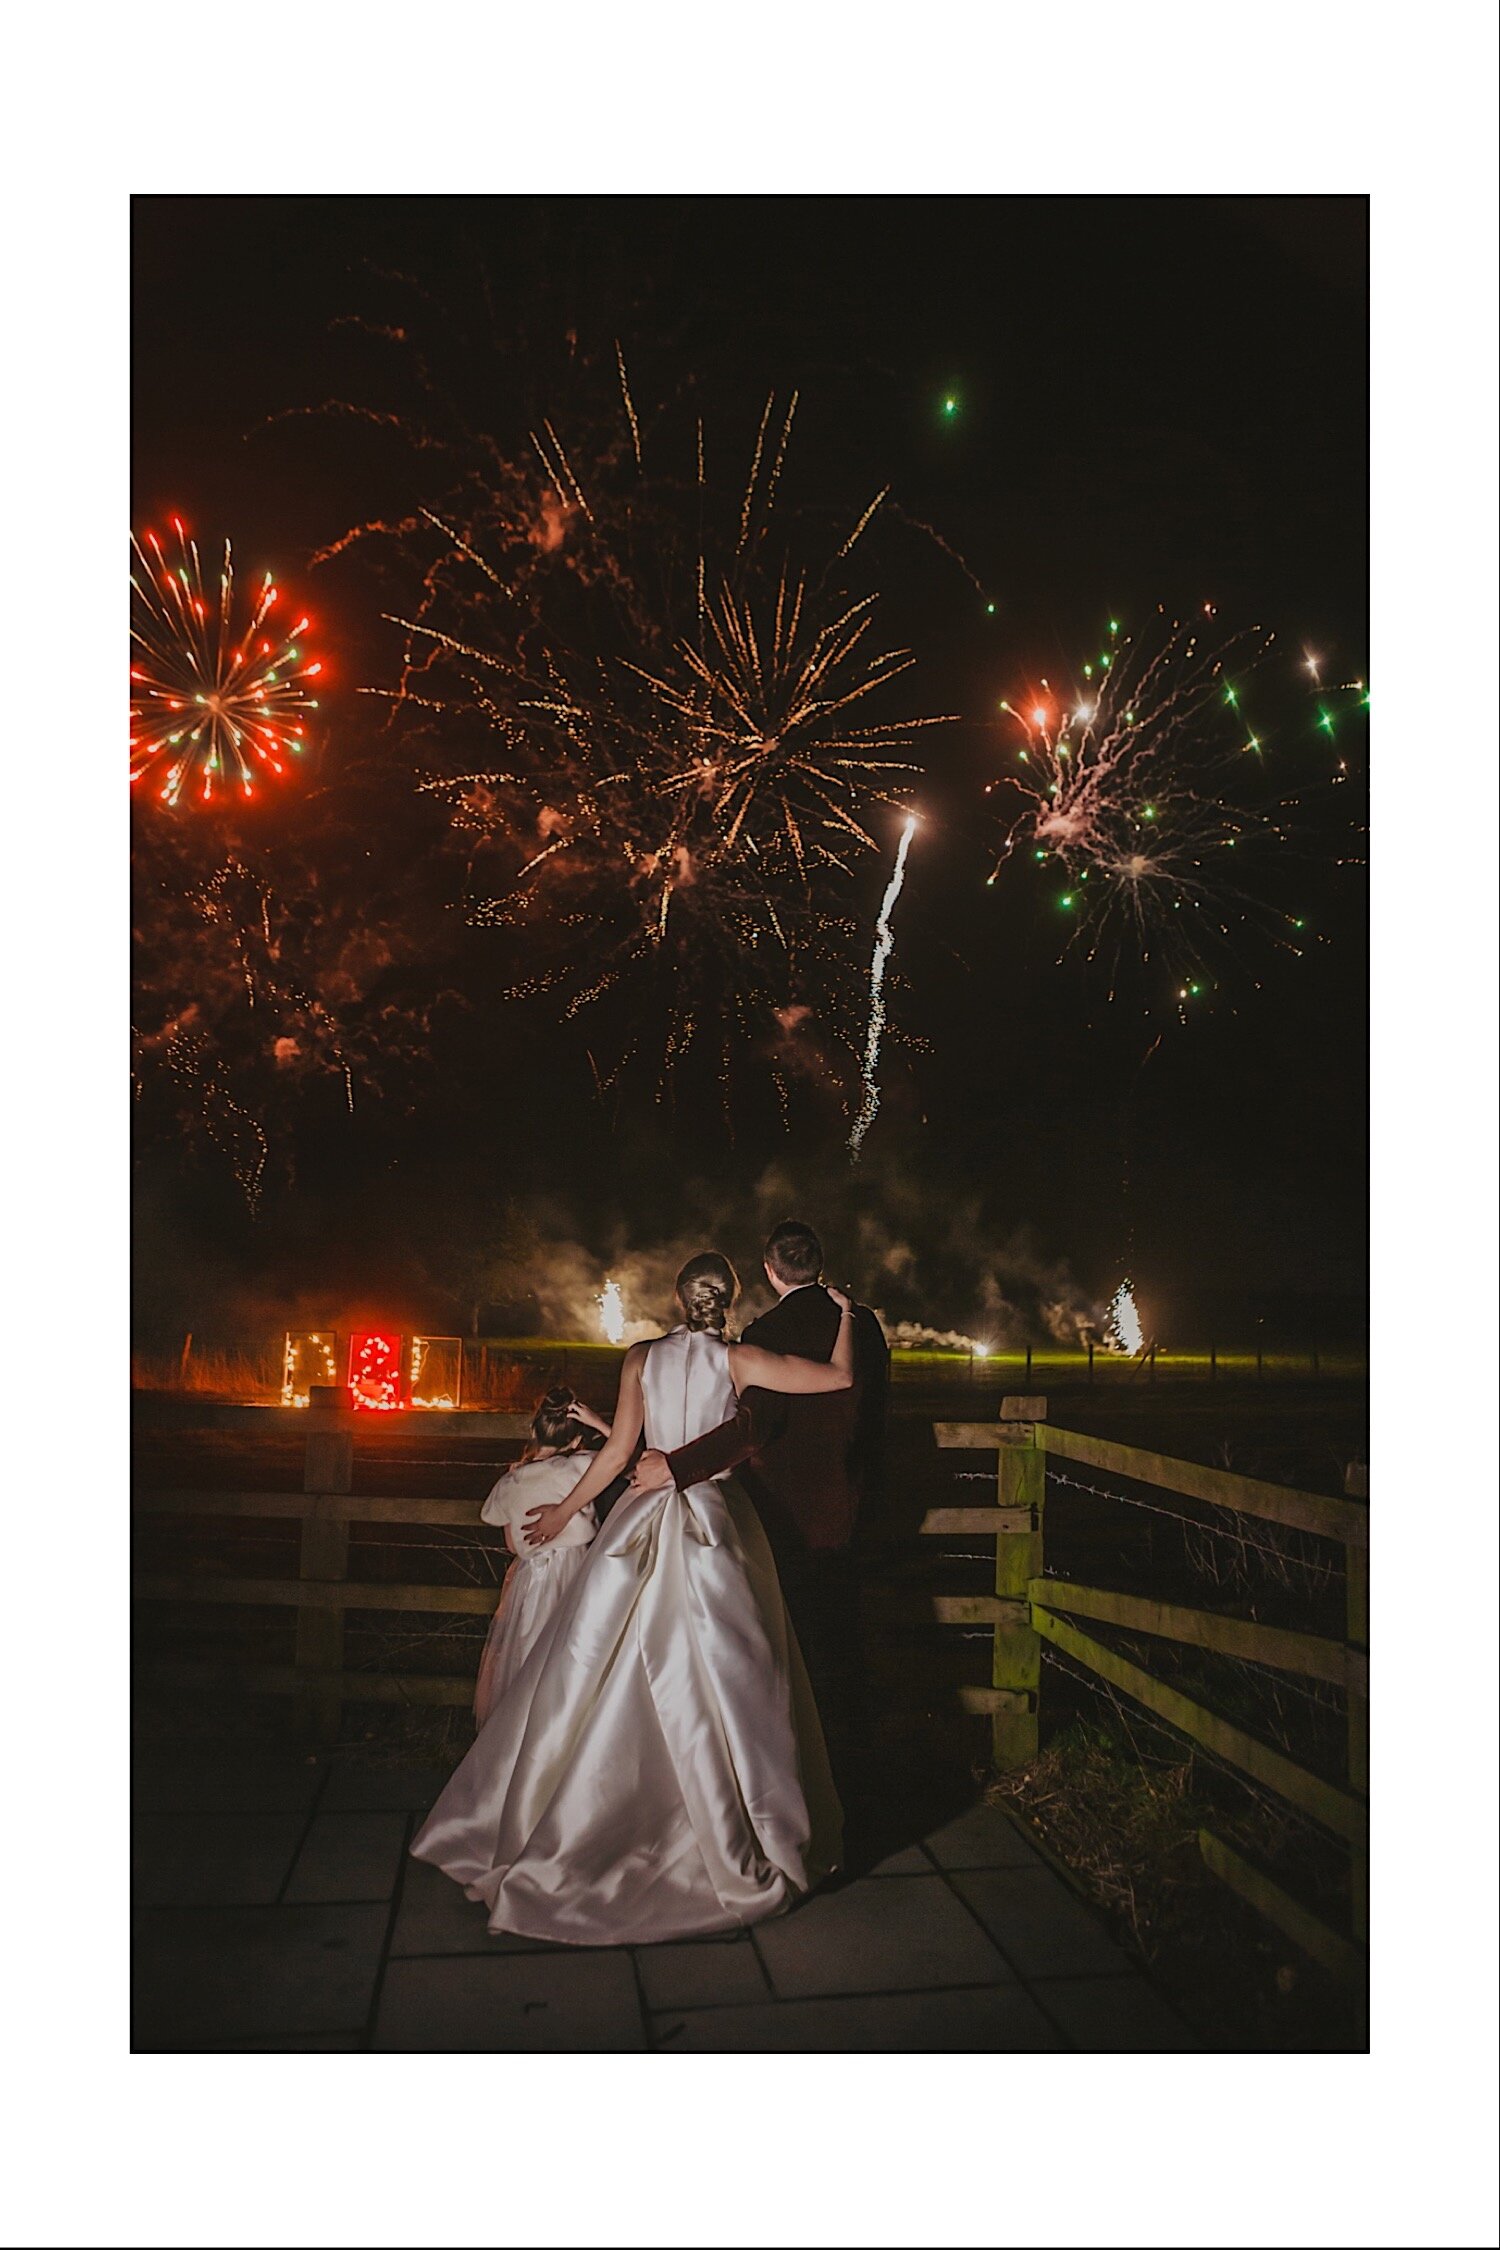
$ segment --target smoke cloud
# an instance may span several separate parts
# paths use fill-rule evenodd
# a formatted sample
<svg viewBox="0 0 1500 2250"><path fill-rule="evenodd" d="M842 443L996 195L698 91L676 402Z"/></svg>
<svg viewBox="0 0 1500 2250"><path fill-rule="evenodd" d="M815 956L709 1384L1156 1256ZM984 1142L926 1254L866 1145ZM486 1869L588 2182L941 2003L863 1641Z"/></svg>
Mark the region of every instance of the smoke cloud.
<svg viewBox="0 0 1500 2250"><path fill-rule="evenodd" d="M367 1322L433 1334L458 1332L593 1340L602 1337L599 1297L609 1279L620 1287L628 1342L657 1335L675 1323L674 1276L692 1254L711 1247L728 1256L741 1277L740 1326L773 1301L761 1264L762 1244L773 1225L791 1215L810 1221L824 1242L826 1273L877 1311L893 1344L997 1352L1050 1341L1070 1345L1103 1333L1112 1274L1100 1298L1030 1229L996 1223L978 1194L962 1194L874 1151L855 1174L840 1155L805 1164L773 1163L738 1186L690 1178L634 1195L623 1185L588 1216L570 1197L508 1196L502 1187L440 1178L430 1204L407 1191L372 1223L357 1211L311 1211L302 1241L195 1248L144 1197L138 1205L136 1332L164 1342L186 1329L249 1349L289 1328L345 1328Z"/></svg>
<svg viewBox="0 0 1500 2250"><path fill-rule="evenodd" d="M824 1241L827 1278L845 1284L878 1312L893 1343L994 1351L1048 1341L1071 1346L1104 1329L1105 1305L1074 1274L1066 1260L1042 1249L1029 1229L998 1230L988 1222L979 1197L946 1194L893 1168L850 1176L846 1166L792 1169L773 1163L740 1194L723 1199L686 1187L683 1200L693 1207L663 1240L643 1245L636 1229L622 1220L581 1241L576 1223L562 1210L532 1212L537 1247L518 1275L542 1333L590 1337L600 1334L598 1297L607 1278L620 1284L630 1342L659 1333L674 1322L673 1281L686 1258L710 1246L728 1255L742 1279L741 1324L773 1301L761 1267L761 1247L772 1226L793 1214L812 1223Z"/></svg>

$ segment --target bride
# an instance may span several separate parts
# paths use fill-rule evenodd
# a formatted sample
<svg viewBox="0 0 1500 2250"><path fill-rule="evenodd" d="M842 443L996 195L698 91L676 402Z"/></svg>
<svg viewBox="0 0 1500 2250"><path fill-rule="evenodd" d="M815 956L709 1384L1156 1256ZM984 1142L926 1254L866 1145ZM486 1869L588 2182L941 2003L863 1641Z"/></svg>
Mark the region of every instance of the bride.
<svg viewBox="0 0 1500 2250"><path fill-rule="evenodd" d="M567 1598L490 1715L411 1845L413 1855L438 1866L487 1907L490 1930L581 1945L661 1942L727 1930L783 1912L837 1864L841 1822L815 1706L758 1515L733 1484L627 1493L607 1517ZM838 1342L828 1365L725 1340L739 1282L727 1260L712 1251L690 1259L676 1279L683 1324L625 1354L612 1436L565 1500L528 1518L528 1540L549 1542L626 1467L643 1432L648 1447L671 1452L726 1421L745 1387L807 1393L849 1388L853 1374L851 1306L841 1294Z"/></svg>

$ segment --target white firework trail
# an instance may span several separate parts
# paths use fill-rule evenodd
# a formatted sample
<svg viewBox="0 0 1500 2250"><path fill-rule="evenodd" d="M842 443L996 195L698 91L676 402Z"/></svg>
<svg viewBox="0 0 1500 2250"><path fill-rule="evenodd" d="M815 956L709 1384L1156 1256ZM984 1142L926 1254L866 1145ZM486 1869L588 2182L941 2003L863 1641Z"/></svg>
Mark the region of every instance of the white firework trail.
<svg viewBox="0 0 1500 2250"><path fill-rule="evenodd" d="M858 1162L866 1134L877 1113L881 1096L877 1076L881 1041L885 1023L884 980L886 966L895 941L891 918L903 885L909 846L917 823L915 814L909 814L899 842L891 876L877 921L870 979L870 1010L863 1070L863 1095L847 1141L853 1164Z"/></svg>

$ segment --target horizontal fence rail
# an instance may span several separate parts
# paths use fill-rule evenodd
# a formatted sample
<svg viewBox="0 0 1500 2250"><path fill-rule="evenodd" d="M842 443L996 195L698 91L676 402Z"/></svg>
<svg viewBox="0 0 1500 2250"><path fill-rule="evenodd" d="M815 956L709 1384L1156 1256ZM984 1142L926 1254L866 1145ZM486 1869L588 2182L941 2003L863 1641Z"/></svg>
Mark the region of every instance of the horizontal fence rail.
<svg viewBox="0 0 1500 2250"><path fill-rule="evenodd" d="M166 1489L136 1494L132 1512L142 1515L300 1519L315 1513L330 1521L414 1524L477 1528L475 1501L466 1498L363 1496L350 1493L266 1492L226 1492Z"/></svg>
<svg viewBox="0 0 1500 2250"><path fill-rule="evenodd" d="M1332 1931L1206 1829L1199 1840L1205 1865L1308 1953L1340 1974L1361 1974L1366 1926L1368 1748L1368 1511L1362 1470L1351 1471L1345 1498L1307 1493L1049 1425L1045 1399L1028 1395L1004 1400L998 1422L935 1422L940 1448L991 1451L998 1461L995 1505L928 1509L920 1528L932 1536L994 1539L994 1593L921 1595L898 1589L870 1589L873 1618L992 1630L992 1681L959 1690L962 1709L989 1718L995 1762L1003 1768L1025 1765L1038 1751L1041 1647L1047 1642L1349 1846L1354 1942ZM473 1697L473 1677L349 1668L344 1653L345 1616L354 1611L488 1616L498 1599L499 1585L364 1581L347 1576L352 1524L434 1526L479 1533L466 1551L506 1555L503 1535L477 1526L473 1499L353 1493L354 1437L385 1438L389 1419L315 1408L268 1412L305 1434L304 1490L256 1492L187 1488L137 1492L133 1511L144 1517L297 1521L301 1530L296 1578L179 1572L142 1573L134 1590L143 1601L285 1608L297 1619L294 1664L167 1661L157 1674L191 1684L299 1697L322 1737L336 1737L346 1701L461 1707ZM1346 1551L1347 1615L1344 1641L1044 1575L1043 1528L1048 1458L1071 1460L1117 1478L1337 1543ZM1079 1618L1144 1638L1192 1646L1335 1686L1347 1697L1348 1787L1321 1778L1082 1630ZM477 1436L518 1442L530 1432L525 1415L487 1413L422 1427L422 1437Z"/></svg>
<svg viewBox="0 0 1500 2250"><path fill-rule="evenodd" d="M1368 1841L1368 1504L1364 1469L1350 1469L1344 1497L1309 1493L1048 1424L1044 1398L1006 1398L997 1422L939 1421L933 1427L941 1449L993 1451L997 1458L996 1505L928 1509L920 1529L931 1536L993 1537L996 1556L996 1618L992 1689L964 1691L964 1708L992 1713L994 1762L1004 1770L1029 1764L1039 1742L1040 1650L1044 1641L1263 1789L1279 1797L1350 1849L1352 1941L1333 1931L1219 1838L1203 1830L1199 1845L1205 1865L1313 1957L1342 1977L1362 1976L1367 1929ZM1048 1459L1069 1460L1118 1479L1333 1542L1345 1549L1347 1626L1342 1640L1044 1575L1042 1545ZM1347 1787L1321 1777L1081 1629L1080 1617L1141 1638L1187 1645L1340 1688L1347 1702ZM948 1622L955 1597L936 1597L927 1607L935 1622ZM967 1597L962 1622L979 1622L978 1597Z"/></svg>
<svg viewBox="0 0 1500 2250"><path fill-rule="evenodd" d="M296 1662L288 1665L177 1661L156 1665L157 1676L199 1686L232 1686L248 1692L298 1696L320 1738L337 1739L345 1701L462 1707L473 1699L473 1677L352 1669L345 1664L345 1618L351 1611L489 1616L499 1600L499 1575L493 1584L430 1584L351 1580L348 1575L351 1524L460 1527L479 1534L468 1550L508 1556L503 1533L479 1526L473 1499L355 1494L352 1490L355 1434L383 1441L390 1433L389 1418L316 1408L289 1410L305 1437L303 1491L246 1492L193 1488L137 1491L132 1512L143 1517L290 1520L300 1523L299 1576L267 1578L222 1573L141 1573L134 1582L135 1597L143 1601L286 1608L296 1617ZM518 1441L530 1434L529 1416L494 1413L453 1418L454 1428L422 1427L422 1437L482 1436Z"/></svg>

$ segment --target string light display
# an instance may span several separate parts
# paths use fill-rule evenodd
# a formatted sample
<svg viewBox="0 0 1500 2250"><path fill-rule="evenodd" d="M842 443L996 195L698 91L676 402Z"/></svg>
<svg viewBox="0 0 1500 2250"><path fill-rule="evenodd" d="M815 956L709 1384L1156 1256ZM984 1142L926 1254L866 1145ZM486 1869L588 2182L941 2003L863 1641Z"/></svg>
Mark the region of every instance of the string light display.
<svg viewBox="0 0 1500 2250"><path fill-rule="evenodd" d="M353 1409L371 1411L390 1411L403 1409L401 1337L397 1334L379 1331L363 1331L350 1336L348 1368L348 1388Z"/></svg>
<svg viewBox="0 0 1500 2250"><path fill-rule="evenodd" d="M282 1406L305 1407L310 1404L310 1390L315 1385L337 1385L336 1338L331 1332L288 1332L284 1339L281 1400Z"/></svg>
<svg viewBox="0 0 1500 2250"><path fill-rule="evenodd" d="M461 1404L463 1350L461 1338L411 1336L407 1346L407 1393L412 1409L456 1410Z"/></svg>

